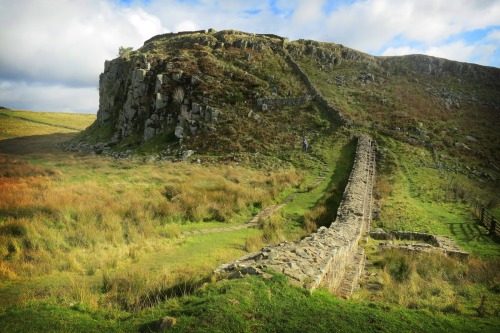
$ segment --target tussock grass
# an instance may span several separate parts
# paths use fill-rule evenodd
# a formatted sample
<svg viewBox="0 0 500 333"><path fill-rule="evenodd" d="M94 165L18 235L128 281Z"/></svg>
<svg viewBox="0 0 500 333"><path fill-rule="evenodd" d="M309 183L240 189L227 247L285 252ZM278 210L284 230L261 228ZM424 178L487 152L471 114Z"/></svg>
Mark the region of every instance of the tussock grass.
<svg viewBox="0 0 500 333"><path fill-rule="evenodd" d="M372 264L370 277L366 281L366 289L357 295L360 298L367 297L371 300L386 302L414 309L427 309L434 312L451 313L465 315L476 315L480 312L484 315L498 315L498 307L500 303L500 298L497 290L500 282L499 273L498 259L485 259L472 258L468 261L460 261L438 253L420 254L409 254L394 250L385 250L369 254L368 258ZM373 285L380 286L374 289Z"/></svg>
<svg viewBox="0 0 500 333"><path fill-rule="evenodd" d="M18 302L22 296L14 290L29 290L21 294L27 299L45 298L49 295L94 308L134 311L153 305L170 297L176 297L193 291L219 263L233 260L244 253L245 238L257 234L255 229L221 235L202 242L195 235L186 240L181 234L181 230L191 228L202 229L204 224L215 227L222 223L233 225L248 221L258 210L280 199L282 192L299 185L303 178L303 173L290 167L269 169L265 172L234 165L201 165L185 163L144 164L137 161L117 161L101 157L80 156L52 151L46 154L19 156L1 155L0 196L0 281L11 286L0 293L13 293L8 302ZM42 288L28 279L41 279ZM165 267L166 271L158 271L158 267Z"/></svg>

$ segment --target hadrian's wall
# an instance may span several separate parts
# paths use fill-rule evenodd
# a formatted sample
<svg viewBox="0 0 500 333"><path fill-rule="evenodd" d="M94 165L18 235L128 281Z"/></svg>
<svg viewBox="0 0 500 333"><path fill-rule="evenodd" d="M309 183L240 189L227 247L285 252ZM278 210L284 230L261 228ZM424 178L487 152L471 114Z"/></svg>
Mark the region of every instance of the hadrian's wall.
<svg viewBox="0 0 500 333"><path fill-rule="evenodd" d="M308 289L313 290L321 286L327 287L330 291L347 296L357 287L359 278L364 268L364 251L358 244L361 238L368 231L371 217L372 185L374 174L374 143L368 135L359 135L354 165L339 208L336 219L329 228L322 227L316 232L300 241L283 243L266 247L258 252L250 254L231 263L221 265L214 273L221 278L232 278L244 276L248 274L257 275L264 275L266 269L277 271L286 275L299 284Z"/></svg>
<svg viewBox="0 0 500 333"><path fill-rule="evenodd" d="M302 69L294 59L287 53L284 53L285 58L293 69L296 75L298 75L313 95L318 104L332 114L341 125L345 125L349 123L349 122L344 116L341 111L331 106L329 102L325 99L314 84L309 78L309 77Z"/></svg>

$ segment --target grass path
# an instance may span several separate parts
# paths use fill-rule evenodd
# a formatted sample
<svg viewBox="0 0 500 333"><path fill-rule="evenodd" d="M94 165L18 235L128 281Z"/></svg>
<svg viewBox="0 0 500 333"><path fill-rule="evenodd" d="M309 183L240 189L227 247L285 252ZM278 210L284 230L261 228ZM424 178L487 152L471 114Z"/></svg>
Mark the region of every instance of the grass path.
<svg viewBox="0 0 500 333"><path fill-rule="evenodd" d="M288 195L278 204L268 206L257 214L249 221L244 224L229 227L215 228L210 228L198 230L186 231L180 232L185 235L205 234L212 233L229 232L249 228L253 228L258 226L259 220L267 218L271 216L277 212L287 204L295 200L300 193L296 192ZM320 183L326 179L324 176L320 176L315 179L313 183L308 186L308 189L311 190L317 187Z"/></svg>

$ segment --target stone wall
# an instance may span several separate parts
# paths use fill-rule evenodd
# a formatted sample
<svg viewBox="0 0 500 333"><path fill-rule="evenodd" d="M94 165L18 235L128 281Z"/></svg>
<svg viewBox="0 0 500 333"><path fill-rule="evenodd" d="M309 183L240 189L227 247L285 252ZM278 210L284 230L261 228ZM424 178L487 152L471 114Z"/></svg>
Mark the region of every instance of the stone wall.
<svg viewBox="0 0 500 333"><path fill-rule="evenodd" d="M390 241L395 240L400 240L409 241L412 243L396 244L391 242L380 244L383 248L391 248L405 250L408 252L425 252L436 251L441 252L447 255L463 259L468 258L469 254L465 251L461 250L454 240L449 237L418 232L406 231L397 231L385 232L380 229L370 231L370 237L379 240L386 240Z"/></svg>
<svg viewBox="0 0 500 333"><path fill-rule="evenodd" d="M372 188L374 173L374 143L368 135L359 135L357 149L353 168L340 205L338 210L336 219L329 228L322 227L316 232L300 241L294 242L286 242L266 247L258 252L250 254L234 262L222 265L213 272L220 278L234 278L244 276L248 274L257 275L265 275L265 269L273 270L285 274L297 283L310 290L323 286L327 288L332 292L347 296L358 286L359 279L364 267L364 251L358 244L364 234L368 231L371 219Z"/></svg>
<svg viewBox="0 0 500 333"><path fill-rule="evenodd" d="M261 108L263 108L264 105L269 106L298 106L304 104L309 98L305 96L304 97L294 98L261 98L257 99L257 106Z"/></svg>
<svg viewBox="0 0 500 333"><path fill-rule="evenodd" d="M330 105L330 104L322 95L308 76L302 69L294 59L287 53L284 56L287 61L293 69L296 75L300 77L312 94L317 102L322 108L326 109L329 113L335 117L336 121L343 125L350 123L339 110Z"/></svg>

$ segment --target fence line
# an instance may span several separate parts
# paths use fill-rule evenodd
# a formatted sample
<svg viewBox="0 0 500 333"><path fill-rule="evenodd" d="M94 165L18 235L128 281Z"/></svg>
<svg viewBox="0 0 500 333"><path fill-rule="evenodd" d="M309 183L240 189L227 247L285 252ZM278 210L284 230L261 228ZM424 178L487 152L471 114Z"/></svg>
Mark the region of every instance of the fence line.
<svg viewBox="0 0 500 333"><path fill-rule="evenodd" d="M500 235L500 225L496 217L488 210L482 204L472 193L460 187L456 184L454 184L453 187L455 194L467 201L472 209L474 214L479 220L482 225L487 229L489 235Z"/></svg>

